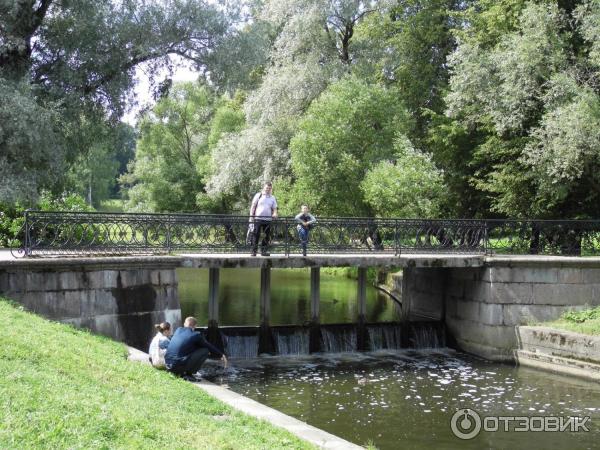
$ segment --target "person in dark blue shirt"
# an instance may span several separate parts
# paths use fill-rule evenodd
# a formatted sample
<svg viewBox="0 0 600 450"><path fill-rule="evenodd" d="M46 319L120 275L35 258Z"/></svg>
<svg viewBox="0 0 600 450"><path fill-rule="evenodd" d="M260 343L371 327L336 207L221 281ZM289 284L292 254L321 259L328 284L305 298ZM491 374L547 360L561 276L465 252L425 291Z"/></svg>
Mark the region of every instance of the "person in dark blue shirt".
<svg viewBox="0 0 600 450"><path fill-rule="evenodd" d="M184 326L177 329L168 346L165 356L165 364L168 371L183 376L191 376L198 371L207 358L210 352L220 355L225 367L227 367L227 358L220 350L206 340L201 333L194 331L198 321L193 317L187 317L184 322Z"/></svg>

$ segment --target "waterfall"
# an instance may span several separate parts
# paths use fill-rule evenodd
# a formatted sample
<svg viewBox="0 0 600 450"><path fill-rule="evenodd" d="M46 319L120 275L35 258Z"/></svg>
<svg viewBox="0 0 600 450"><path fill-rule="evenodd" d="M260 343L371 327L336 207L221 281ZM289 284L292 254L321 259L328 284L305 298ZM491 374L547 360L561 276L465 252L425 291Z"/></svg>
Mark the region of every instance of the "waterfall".
<svg viewBox="0 0 600 450"><path fill-rule="evenodd" d="M308 330L298 329L280 329L274 328L273 333L275 340L277 354L282 355L300 355L309 353L309 334Z"/></svg>
<svg viewBox="0 0 600 450"><path fill-rule="evenodd" d="M378 324L376 325L371 325L367 326L367 331L370 343L370 350L373 351L385 349L398 349L402 348L401 328L400 325L392 324Z"/></svg>
<svg viewBox="0 0 600 450"><path fill-rule="evenodd" d="M411 323L410 330L409 347L418 349L427 348L438 348L446 346L444 329L442 325L436 322L416 322Z"/></svg>
<svg viewBox="0 0 600 450"><path fill-rule="evenodd" d="M333 327L321 326L322 345L321 348L323 352L330 352L334 353L345 352L352 352L357 350L357 335L355 327Z"/></svg>
<svg viewBox="0 0 600 450"><path fill-rule="evenodd" d="M237 358L255 358L258 354L258 346L259 344L258 335L230 335L232 336L223 335L226 347L226 351L230 357Z"/></svg>

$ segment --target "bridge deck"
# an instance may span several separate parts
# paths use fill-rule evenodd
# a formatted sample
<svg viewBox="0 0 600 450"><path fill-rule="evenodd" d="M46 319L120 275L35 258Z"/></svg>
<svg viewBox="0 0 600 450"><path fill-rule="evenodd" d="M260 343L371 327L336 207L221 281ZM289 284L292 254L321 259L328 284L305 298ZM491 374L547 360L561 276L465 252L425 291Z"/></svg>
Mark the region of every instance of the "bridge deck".
<svg viewBox="0 0 600 450"><path fill-rule="evenodd" d="M89 266L117 267L122 268L128 267L133 268L142 266L163 267L224 268L267 268L347 267L349 266L364 267L480 267L484 265L485 257L481 255L457 254L405 254L396 256L387 254L318 254L308 256L275 254L267 257L261 256L252 257L248 254L227 254L185 253L173 255L100 256L75 256L16 258L8 251L0 250L0 267L26 268Z"/></svg>

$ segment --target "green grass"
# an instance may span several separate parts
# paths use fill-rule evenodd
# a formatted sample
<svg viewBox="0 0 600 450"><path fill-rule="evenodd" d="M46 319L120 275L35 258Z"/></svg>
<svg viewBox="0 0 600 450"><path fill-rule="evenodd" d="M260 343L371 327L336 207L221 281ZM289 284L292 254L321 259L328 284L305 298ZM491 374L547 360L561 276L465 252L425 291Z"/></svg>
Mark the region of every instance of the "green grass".
<svg viewBox="0 0 600 450"><path fill-rule="evenodd" d="M107 199L102 201L98 210L102 212L124 212L124 201L121 199Z"/></svg>
<svg viewBox="0 0 600 450"><path fill-rule="evenodd" d="M590 335L600 335L600 306L592 309L588 309L581 311L571 311L564 313L558 320L543 323L542 325L554 328Z"/></svg>
<svg viewBox="0 0 600 450"><path fill-rule="evenodd" d="M64 325L48 321L25 311L0 297L0 315L5 325L0 353L0 449L66 448L73 449L153 449L158 448L181 449L231 449L314 448L287 432L233 410L187 382L146 365L126 361L126 349L122 344Z"/></svg>

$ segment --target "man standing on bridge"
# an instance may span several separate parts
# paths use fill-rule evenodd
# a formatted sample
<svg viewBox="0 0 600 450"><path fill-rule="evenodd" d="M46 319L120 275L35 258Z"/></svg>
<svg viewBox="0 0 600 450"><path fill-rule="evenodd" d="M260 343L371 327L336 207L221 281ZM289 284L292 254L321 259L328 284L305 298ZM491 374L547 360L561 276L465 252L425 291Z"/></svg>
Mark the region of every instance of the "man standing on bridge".
<svg viewBox="0 0 600 450"><path fill-rule="evenodd" d="M227 366L227 358L220 350L211 344L198 332L194 330L197 324L197 320L193 317L187 317L184 322L184 326L177 329L168 346L165 356L165 363L167 370L178 375L190 377L198 371L209 355L209 351L220 355L226 369Z"/></svg>
<svg viewBox="0 0 600 450"><path fill-rule="evenodd" d="M252 256L256 256L261 231L265 234L261 243L261 256L269 256L268 247L271 237L271 227L272 219L277 217L277 202L275 198L272 194L272 183L266 182L263 187L263 190L255 195L252 201L250 211L250 220L253 226L252 241Z"/></svg>

